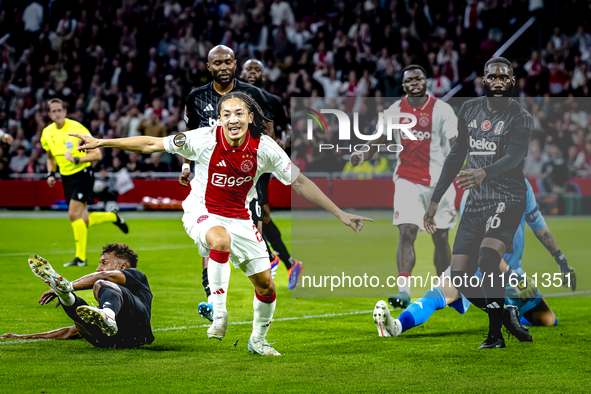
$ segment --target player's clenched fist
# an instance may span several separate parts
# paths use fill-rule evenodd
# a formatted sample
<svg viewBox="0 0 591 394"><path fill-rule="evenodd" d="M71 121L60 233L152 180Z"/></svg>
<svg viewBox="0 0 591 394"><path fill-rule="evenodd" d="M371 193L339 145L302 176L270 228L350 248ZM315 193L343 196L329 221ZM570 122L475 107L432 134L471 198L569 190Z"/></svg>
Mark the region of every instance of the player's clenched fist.
<svg viewBox="0 0 591 394"><path fill-rule="evenodd" d="M189 185L190 179L189 181L190 173L191 175L190 169L183 169L183 170L179 177L179 182L182 186L186 187Z"/></svg>
<svg viewBox="0 0 591 394"><path fill-rule="evenodd" d="M424 216L424 226L426 231L430 234L434 234L436 231L436 224L434 218L437 212L438 207L438 203L431 201L429 206Z"/></svg>

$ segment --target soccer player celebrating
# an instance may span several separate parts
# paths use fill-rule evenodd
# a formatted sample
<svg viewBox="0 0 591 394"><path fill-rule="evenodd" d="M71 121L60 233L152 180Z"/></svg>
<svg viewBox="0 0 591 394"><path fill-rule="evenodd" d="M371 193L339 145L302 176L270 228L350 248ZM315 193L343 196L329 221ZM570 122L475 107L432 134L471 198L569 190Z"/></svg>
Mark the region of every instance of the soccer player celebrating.
<svg viewBox="0 0 591 394"><path fill-rule="evenodd" d="M222 339L225 335L228 323L226 301L230 272L228 261L241 270L249 277L255 288L253 330L248 346L249 351L264 355L280 355L265 339L276 304L275 284L272 279L268 255L261 236L252 223L250 213L247 206L254 193L254 186L261 173L271 172L285 184L292 184L296 191L333 214L343 223L357 232L363 228L363 220L372 220L343 212L328 199L311 181L301 174L274 140L264 134L267 120L258 104L247 93L233 92L224 96L218 104L221 125L164 138L138 137L109 140L98 140L89 136L75 135L80 138L78 149L92 149L104 146L149 153L163 151L180 154L196 163L196 175L191 182L191 192L183 204L184 213L183 220L186 231L198 246L201 256L209 256L209 276L214 313L213 323L207 331L208 338Z"/></svg>
<svg viewBox="0 0 591 394"><path fill-rule="evenodd" d="M73 230L76 248L75 258L70 262L63 265L66 267L71 266L86 266L87 228L101 223L110 222L118 226L124 233L128 233L128 226L122 217L116 212L98 212L88 213L87 203L93 203L92 193L94 181L94 175L91 167L91 162L103 158L99 150L87 153L75 149L77 138L68 135L68 133L75 133L83 135L90 135L89 131L81 124L73 120L66 118L67 113L62 100L55 98L48 101L49 115L53 122L43 130L40 142L47 152L48 184L52 188L56 182L55 174L58 166L62 177L62 183L65 199L68 204L68 213Z"/></svg>
<svg viewBox="0 0 591 394"><path fill-rule="evenodd" d="M34 274L49 285L52 289L42 294L39 304L47 304L57 297L65 312L76 324L71 327L66 327L43 333L22 335L12 334L1 335L0 338L29 339L33 338L54 339L73 339L84 338L95 347L106 348L133 348L153 342L154 338L150 326L152 295L146 276L137 269L138 256L125 244L112 243L104 246L97 271L70 282L55 272L47 260L37 255L29 256L29 265ZM89 306L83 299L75 295L73 291L93 289L94 296L100 307Z"/></svg>
<svg viewBox="0 0 591 394"><path fill-rule="evenodd" d="M459 171L458 186L471 191L466 203L465 214L460 224L454 244L451 266L451 276L455 287L476 306L487 309L489 320L488 337L479 348L493 348L506 347L501 332L505 291L503 285L499 265L505 252L513 253L513 239L525 210L527 189L522 169L532 132L533 118L514 100L510 98L515 84L511 62L501 57L488 60L484 69L484 84L486 96L470 100L463 104L458 116L459 135L446 161L424 218L426 232L434 233L439 202ZM483 279L481 287L473 287L467 282L479 266ZM460 171L467 156L467 170Z"/></svg>
<svg viewBox="0 0 591 394"><path fill-rule="evenodd" d="M406 279L397 281L400 289L399 293L389 298L390 305L405 308L411 303L410 290L410 277L416 261L414 245L418 232L424 230L423 216L427 209L430 199L440 175L444 160L451 148L457 135L457 118L452 108L445 102L426 94L427 86L427 77L425 69L418 65L409 65L402 71L402 82L406 97L394 103L386 112L407 113L415 115L418 121L411 131L418 140L412 140L399 129L394 135L397 144L402 145L403 149L398 154L398 159L394 174L395 189L394 200L394 215L393 224L399 227L399 242L396 256L399 276ZM455 198L455 188L450 188L441 199L441 208L437 214L437 227L432 236L435 247L434 262L438 275L444 272L450 264L451 254L447 233L456 225ZM372 157L376 151L376 145L386 142L386 133L384 129L384 134L371 144L366 152L357 152L351 155L351 165L358 165Z"/></svg>
<svg viewBox="0 0 591 394"><path fill-rule="evenodd" d="M274 278L279 264L279 258L283 262L287 269L289 278L288 289L294 289L297 285L303 266L302 262L293 259L287 248L282 240L280 232L270 216L270 210L267 197L268 184L270 179L270 174L262 174L259 183L261 191L261 202L263 206L263 234L279 257L272 260L271 265L273 279ZM261 89L267 98L267 102L273 114L273 118L275 129L275 135L280 136L286 134L282 140L289 144L291 133L291 128L289 124L280 98L262 89ZM265 69L263 63L256 59L249 59L244 63L241 78L245 79L251 84L257 87L261 87ZM289 149L284 147L289 156Z"/></svg>
<svg viewBox="0 0 591 394"><path fill-rule="evenodd" d="M213 81L190 92L187 98L184 118L188 131L192 132L197 129L211 127L219 124L218 103L223 96L234 91L246 92L260 105L268 121L264 128L267 134L273 136L273 114L268 107L265 96L262 90L254 86L236 79L235 74L237 64L233 50L223 45L219 45L209 50L207 68L211 72ZM212 305L209 300L211 295L208 273L208 257L203 257L202 262L202 281L208 301L199 304L198 309L199 315L211 321L213 317ZM262 205L255 196L251 202L251 211L253 215L253 221L258 229L260 219L259 210L262 214ZM178 182L183 186L189 186L190 169L189 160L186 160ZM271 260L276 258L269 251ZM257 206L261 207L260 211Z"/></svg>
<svg viewBox="0 0 591 394"><path fill-rule="evenodd" d="M534 194L530 184L526 178L527 192L527 207L513 241L513 253L505 253L499 269L506 275L505 302L504 324L514 335L522 340L524 333L520 327L514 327L509 306L515 306L521 317L521 324L537 326L552 326L558 324L558 320L546 301L533 283L523 282L524 271L521 260L524 252L525 230L526 222L538 239L554 257L565 280L563 284L576 288L576 278L574 270L560 250L554 237L537 206ZM453 286L447 279L439 286L426 292L424 296L413 303L396 319L391 318L387 305L384 301L378 301L374 310L374 317L380 336L397 336L409 329L424 323L432 314L436 310L441 309L448 305L464 315L470 304ZM462 198L460 212L462 216L469 193L467 190ZM481 273L477 271L476 276L482 279ZM517 287L512 287L510 283L516 283Z"/></svg>

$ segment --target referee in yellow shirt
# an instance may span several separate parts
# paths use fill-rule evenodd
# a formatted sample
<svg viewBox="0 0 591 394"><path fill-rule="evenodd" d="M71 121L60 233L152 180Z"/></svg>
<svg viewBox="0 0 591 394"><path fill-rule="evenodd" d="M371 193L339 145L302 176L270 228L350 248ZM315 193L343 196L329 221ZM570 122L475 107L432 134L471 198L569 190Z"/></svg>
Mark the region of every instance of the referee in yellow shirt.
<svg viewBox="0 0 591 394"><path fill-rule="evenodd" d="M76 253L74 258L71 262L64 264L65 267L72 266L86 266L87 228L101 223L110 222L118 226L124 233L128 233L128 227L123 218L117 212L98 212L88 213L87 203L93 203L92 193L94 182L94 175L91 166L92 161L101 160L103 154L98 150L93 150L89 152L79 152L76 148L77 138L69 136L68 133L91 134L82 124L66 118L66 112L62 100L55 98L48 101L49 115L53 122L43 130L41 141L43 148L47 151L48 185L52 188L56 182L55 175L58 165L62 178L62 182L65 198L68 204L68 212L73 230L76 247Z"/></svg>

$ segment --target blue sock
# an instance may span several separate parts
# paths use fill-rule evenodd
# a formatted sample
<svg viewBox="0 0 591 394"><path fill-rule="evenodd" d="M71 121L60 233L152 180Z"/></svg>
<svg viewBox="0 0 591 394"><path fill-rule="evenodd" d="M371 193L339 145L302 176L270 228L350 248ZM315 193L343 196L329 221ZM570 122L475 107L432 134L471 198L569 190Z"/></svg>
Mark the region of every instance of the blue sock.
<svg viewBox="0 0 591 394"><path fill-rule="evenodd" d="M401 323L403 332L409 329L422 324L436 311L434 310L443 309L446 305L446 299L442 289L438 287L426 292L423 297L414 302L399 315L398 319Z"/></svg>
<svg viewBox="0 0 591 394"><path fill-rule="evenodd" d="M520 323L525 326L532 326L532 324L526 319L522 316L520 318Z"/></svg>

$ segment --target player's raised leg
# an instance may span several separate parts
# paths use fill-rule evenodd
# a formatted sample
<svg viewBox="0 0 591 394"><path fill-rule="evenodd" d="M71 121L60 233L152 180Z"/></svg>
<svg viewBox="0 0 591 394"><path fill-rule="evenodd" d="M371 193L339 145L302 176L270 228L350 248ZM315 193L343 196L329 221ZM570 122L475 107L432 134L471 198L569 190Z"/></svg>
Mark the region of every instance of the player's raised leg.
<svg viewBox="0 0 591 394"><path fill-rule="evenodd" d="M228 323L228 315L226 307L227 294L231 270L228 263L229 259L231 243L231 237L227 230L221 226L214 226L206 232L206 241L210 249L208 265L208 273L211 292L211 300L213 307L213 323L207 331L208 337L221 340L225 335Z"/></svg>
<svg viewBox="0 0 591 394"><path fill-rule="evenodd" d="M271 276L271 269L265 269L267 270L248 276L255 288L255 295L253 301L254 316L253 321L253 330L248 345L248 350L256 354L279 356L280 354L266 341L265 337L269 329L276 305L276 299L275 284ZM266 260L266 258L252 260L250 263L254 268L258 265L256 260Z"/></svg>
<svg viewBox="0 0 591 394"><path fill-rule="evenodd" d="M36 255L31 255L28 260L29 265L33 273L51 287L54 291L62 304L68 306L73 305L74 301L73 288L70 282L56 272L52 267L47 260L40 256Z"/></svg>
<svg viewBox="0 0 591 394"><path fill-rule="evenodd" d="M76 312L81 319L86 322L97 326L105 335L110 336L117 334L118 328L116 321L117 315L121 309L123 302L123 294L118 285L108 281L102 280L97 280L93 286L93 293L95 298L99 303L100 307L85 305L80 306L76 308Z"/></svg>

